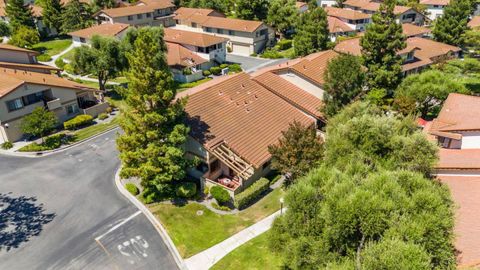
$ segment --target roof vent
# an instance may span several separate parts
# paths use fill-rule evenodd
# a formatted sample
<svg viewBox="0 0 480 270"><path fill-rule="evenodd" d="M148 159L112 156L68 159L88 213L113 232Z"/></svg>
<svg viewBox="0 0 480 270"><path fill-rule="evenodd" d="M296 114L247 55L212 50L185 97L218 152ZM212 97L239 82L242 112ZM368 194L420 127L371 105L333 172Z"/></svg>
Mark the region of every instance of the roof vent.
<svg viewBox="0 0 480 270"><path fill-rule="evenodd" d="M247 108L245 109L248 114L250 111L250 110L251 109Z"/></svg>
<svg viewBox="0 0 480 270"><path fill-rule="evenodd" d="M258 95L256 94L254 95L255 99L258 99Z"/></svg>
<svg viewBox="0 0 480 270"><path fill-rule="evenodd" d="M246 100L244 100L244 104L247 105L248 105L248 101Z"/></svg>
<svg viewBox="0 0 480 270"><path fill-rule="evenodd" d="M220 90L218 91L219 95L223 95L223 92Z"/></svg>
<svg viewBox="0 0 480 270"><path fill-rule="evenodd" d="M238 107L240 105L239 102L236 102L236 106Z"/></svg>
<svg viewBox="0 0 480 270"><path fill-rule="evenodd" d="M245 88L245 84L242 83L241 86L243 88Z"/></svg>
<svg viewBox="0 0 480 270"><path fill-rule="evenodd" d="M306 66L304 65L303 64L303 69L306 70Z"/></svg>

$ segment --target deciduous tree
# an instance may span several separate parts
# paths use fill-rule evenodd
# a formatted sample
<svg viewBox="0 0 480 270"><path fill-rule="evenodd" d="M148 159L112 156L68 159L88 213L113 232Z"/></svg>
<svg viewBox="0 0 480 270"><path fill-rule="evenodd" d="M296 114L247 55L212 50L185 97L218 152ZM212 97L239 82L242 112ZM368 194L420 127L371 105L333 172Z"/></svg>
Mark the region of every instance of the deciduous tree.
<svg viewBox="0 0 480 270"><path fill-rule="evenodd" d="M22 132L35 136L41 137L43 143L43 137L48 134L51 130L53 130L58 123L57 117L53 112L49 111L42 107L37 107L29 114L23 117L21 124L21 128Z"/></svg>
<svg viewBox="0 0 480 270"><path fill-rule="evenodd" d="M276 31L282 35L286 35L288 31L292 31L296 26L295 24L297 19L299 15L299 11L297 9L295 5L295 0L270 0L270 6L268 12L267 19L267 23L277 30Z"/></svg>
<svg viewBox="0 0 480 270"><path fill-rule="evenodd" d="M32 28L24 26L21 26L15 30L12 35L8 41L8 43L19 47L26 48L32 48L33 45L37 44L40 40L40 36L38 32L35 28Z"/></svg>
<svg viewBox="0 0 480 270"><path fill-rule="evenodd" d="M237 0L235 4L235 14L238 18L248 20L258 20L262 21L266 19L268 11L269 1L267 0Z"/></svg>
<svg viewBox="0 0 480 270"><path fill-rule="evenodd" d="M128 88L122 94L128 107L123 113L123 117L120 124L125 133L118 138L117 143L122 163L121 177L139 177L145 190L143 195L149 202L158 197L160 194L170 191L174 182L183 179L186 174L186 168L190 164L184 157L183 145L186 141L188 129L182 122L184 114L183 108L185 100L175 99L176 91L173 85L172 75L168 67L165 54L167 49L163 37L163 29L159 27L146 27L138 29L138 33L131 36L136 37L133 44L133 50L127 53L129 68L127 75L129 82Z"/></svg>
<svg viewBox="0 0 480 270"><path fill-rule="evenodd" d="M9 24L3 21L0 21L0 37L9 36L10 36L12 31L10 30L12 30Z"/></svg>
<svg viewBox="0 0 480 270"><path fill-rule="evenodd" d="M9 0L6 5L5 10L6 14L9 19L9 22L14 32L22 26L26 27L35 28L35 23L34 23L32 11L30 7L25 5L23 0Z"/></svg>
<svg viewBox="0 0 480 270"><path fill-rule="evenodd" d="M297 56L303 56L319 51L327 49L327 45L329 41L329 35L328 26L327 15L323 8L319 7L315 7L307 12L302 13L299 18L296 29L296 34L294 38L294 51Z"/></svg>
<svg viewBox="0 0 480 270"><path fill-rule="evenodd" d="M44 0L42 15L42 20L47 27L51 28L55 28L59 33L62 32L61 25L62 27L62 16L63 8L61 3L60 0ZM74 18L78 19L78 13Z"/></svg>
<svg viewBox="0 0 480 270"><path fill-rule="evenodd" d="M435 40L452 45L458 46L462 46L465 41L464 33L468 30L468 20L469 16L472 12L472 8L471 1L467 0L452 0L450 4L445 7L443 15L435 20L434 25L432 32Z"/></svg>
<svg viewBox="0 0 480 270"><path fill-rule="evenodd" d="M82 3L78 0L71 0L65 5L64 10L62 16L62 24L61 29L64 34L86 28L90 26L95 22L92 19L92 14L90 9L86 5Z"/></svg>
<svg viewBox="0 0 480 270"><path fill-rule="evenodd" d="M324 94L324 102L325 104L322 110L329 118L339 112L342 108L350 103L361 95L364 89L365 78L365 74L361 64L361 58L352 55L347 54L341 55L333 59L328 63L327 70L325 73Z"/></svg>

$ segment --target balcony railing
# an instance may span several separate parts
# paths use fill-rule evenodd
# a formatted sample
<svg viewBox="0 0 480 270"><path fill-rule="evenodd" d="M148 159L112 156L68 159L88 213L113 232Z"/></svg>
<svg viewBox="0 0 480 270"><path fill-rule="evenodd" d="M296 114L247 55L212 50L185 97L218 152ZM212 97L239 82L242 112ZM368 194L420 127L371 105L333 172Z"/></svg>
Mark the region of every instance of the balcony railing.
<svg viewBox="0 0 480 270"><path fill-rule="evenodd" d="M48 110L55 110L61 107L62 106L61 103L60 98L56 98L51 100L46 102L46 103Z"/></svg>

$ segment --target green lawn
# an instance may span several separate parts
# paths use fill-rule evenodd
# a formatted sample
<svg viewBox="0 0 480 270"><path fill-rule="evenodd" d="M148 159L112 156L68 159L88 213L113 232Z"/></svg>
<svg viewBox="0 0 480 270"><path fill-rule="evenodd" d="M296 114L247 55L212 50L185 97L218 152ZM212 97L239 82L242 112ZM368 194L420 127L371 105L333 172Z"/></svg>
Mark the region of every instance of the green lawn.
<svg viewBox="0 0 480 270"><path fill-rule="evenodd" d="M188 83L180 83L176 82L175 85L176 89L177 87L177 92L180 92L185 90L189 88L192 88L209 81L213 79L209 77L207 77L200 80L194 82Z"/></svg>
<svg viewBox="0 0 480 270"><path fill-rule="evenodd" d="M41 54L46 56L39 56L40 58L48 56L53 56L60 53L69 47L72 43L72 42L71 38L67 38L65 39L55 39L38 43L33 46L33 49L40 52Z"/></svg>
<svg viewBox="0 0 480 270"><path fill-rule="evenodd" d="M78 79L74 81L78 81L76 82L83 84L89 87L92 87L96 89L99 89L99 83L97 82L89 81Z"/></svg>
<svg viewBox="0 0 480 270"><path fill-rule="evenodd" d="M80 129L74 133L74 141L72 142L77 142L88 138L103 132L114 127L118 126L118 117L117 117L108 123L101 123L93 125Z"/></svg>
<svg viewBox="0 0 480 270"><path fill-rule="evenodd" d="M166 228L173 241L177 247L182 257L187 258L204 250L226 239L236 233L257 222L280 209L279 199L285 194L281 189L276 189L252 206L238 214L232 215L219 215L209 210L202 205L191 203L184 206L178 206L167 204L158 204L149 206L150 210L162 223ZM196 215L199 210L203 211L203 215Z"/></svg>
<svg viewBox="0 0 480 270"><path fill-rule="evenodd" d="M247 269L252 270L275 269L281 269L282 264L279 256L268 249L268 231L247 242L236 249L223 258L210 269L213 270L221 270L225 269L238 270L242 270Z"/></svg>
<svg viewBox="0 0 480 270"><path fill-rule="evenodd" d="M68 52L61 56L61 58L69 61L73 61L74 53L75 53L75 49L73 49L69 51Z"/></svg>

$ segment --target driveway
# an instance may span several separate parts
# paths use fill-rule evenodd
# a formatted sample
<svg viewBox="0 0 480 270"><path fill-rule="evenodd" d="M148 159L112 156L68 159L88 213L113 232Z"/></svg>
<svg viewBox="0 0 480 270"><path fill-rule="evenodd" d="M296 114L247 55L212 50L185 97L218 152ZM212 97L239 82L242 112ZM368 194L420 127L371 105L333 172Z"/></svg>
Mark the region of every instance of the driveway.
<svg viewBox="0 0 480 270"><path fill-rule="evenodd" d="M158 233L144 215L119 193L114 184L114 174L120 163L117 157L115 142L116 131L112 131L93 140L66 151L40 158L29 158L0 156L0 269L177 269L175 262Z"/></svg>
<svg viewBox="0 0 480 270"><path fill-rule="evenodd" d="M250 73L255 71L261 68L278 64L288 61L289 59L284 58L282 59L265 59L257 57L244 56L235 54L227 54L226 58L227 62L237 63L241 65L242 69L247 73Z"/></svg>

